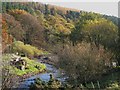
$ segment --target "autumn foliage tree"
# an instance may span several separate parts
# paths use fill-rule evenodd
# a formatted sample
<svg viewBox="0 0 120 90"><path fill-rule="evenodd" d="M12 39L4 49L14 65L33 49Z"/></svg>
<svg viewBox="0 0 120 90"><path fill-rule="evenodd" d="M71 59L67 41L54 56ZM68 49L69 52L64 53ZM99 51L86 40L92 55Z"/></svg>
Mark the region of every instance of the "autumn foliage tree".
<svg viewBox="0 0 120 90"><path fill-rule="evenodd" d="M7 30L8 28L8 27L5 19L3 17L2 19L2 49L3 53L4 51L7 47L8 45L12 44L13 40L13 38L10 34L9 35Z"/></svg>
<svg viewBox="0 0 120 90"><path fill-rule="evenodd" d="M41 26L41 22L38 21L37 18L28 13L24 10L20 10L16 9L14 10L10 10L9 13L10 14L15 17L15 20L19 21L18 25L18 27L20 23L21 26L19 27L23 27L21 29L22 32L23 30L23 34L21 31L21 34L23 37L24 44L25 43L30 44L38 47L42 47L45 41L44 42L43 31L44 29L42 25Z"/></svg>
<svg viewBox="0 0 120 90"><path fill-rule="evenodd" d="M8 33L12 35L16 40L24 41L24 37L25 31L22 27L20 22L15 19L12 15L7 14L3 14L3 18L5 18L7 23L7 25L9 28L8 29Z"/></svg>
<svg viewBox="0 0 120 90"><path fill-rule="evenodd" d="M38 47L42 47L45 41L43 35L44 27L40 24L42 23L38 22L37 18L36 18L30 14L24 14L20 15L20 17L18 19L22 25L22 26L25 31L25 36L24 41L25 43L33 45Z"/></svg>

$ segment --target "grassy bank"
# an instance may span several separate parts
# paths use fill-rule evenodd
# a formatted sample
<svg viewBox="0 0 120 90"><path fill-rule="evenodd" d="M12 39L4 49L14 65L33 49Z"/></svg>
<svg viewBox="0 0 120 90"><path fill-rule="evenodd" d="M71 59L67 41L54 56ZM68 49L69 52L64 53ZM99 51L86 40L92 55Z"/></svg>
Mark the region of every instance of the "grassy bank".
<svg viewBox="0 0 120 90"><path fill-rule="evenodd" d="M22 59L24 59L27 64L27 65L25 70L21 70L15 67L14 65L10 65L10 63L9 63L11 59L12 58L10 54L5 54L7 55L3 55L3 61L5 65L4 64L3 68L5 68L9 69L11 74L14 74L20 76L27 74L32 74L36 73L34 74L41 72L43 72L46 68L46 66L45 65L34 60L32 60L26 57L22 57ZM5 63L6 63L7 64L5 64Z"/></svg>

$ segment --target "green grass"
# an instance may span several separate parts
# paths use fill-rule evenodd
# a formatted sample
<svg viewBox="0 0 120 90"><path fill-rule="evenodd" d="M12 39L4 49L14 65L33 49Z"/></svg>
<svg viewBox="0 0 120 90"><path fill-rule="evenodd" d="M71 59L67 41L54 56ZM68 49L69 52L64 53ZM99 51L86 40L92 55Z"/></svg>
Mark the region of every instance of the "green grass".
<svg viewBox="0 0 120 90"><path fill-rule="evenodd" d="M26 69L23 71L19 69L15 68L14 72L15 70L15 74L20 75L22 75L30 73L34 73L41 72L46 69L46 66L45 65L40 63L33 60L31 60L26 57L24 58L27 63L27 69ZM36 65L40 67L40 69L38 69L37 70Z"/></svg>
<svg viewBox="0 0 120 90"><path fill-rule="evenodd" d="M120 72L119 71L115 71L112 73L110 73L104 76L99 80L100 86L101 88L105 88L107 90L120 90L120 77L119 79ZM91 83L87 83L87 88L92 88L92 84ZM97 87L98 89L98 85L97 81L95 82L93 82L96 89Z"/></svg>
<svg viewBox="0 0 120 90"><path fill-rule="evenodd" d="M5 67L9 69L11 73L17 75L21 76L27 74L33 74L44 71L46 68L45 64L41 64L41 63L34 60L30 60L30 59L26 57L21 57L27 62L27 66L25 67L28 67L24 70L21 70L15 67L16 66L12 66L9 64L6 66L4 66L5 69ZM3 57L4 61L10 61L11 56L9 55L4 55ZM36 66L38 67L40 68L36 68Z"/></svg>
<svg viewBox="0 0 120 90"><path fill-rule="evenodd" d="M40 55L46 55L51 54L47 51L43 50L38 50L41 52Z"/></svg>

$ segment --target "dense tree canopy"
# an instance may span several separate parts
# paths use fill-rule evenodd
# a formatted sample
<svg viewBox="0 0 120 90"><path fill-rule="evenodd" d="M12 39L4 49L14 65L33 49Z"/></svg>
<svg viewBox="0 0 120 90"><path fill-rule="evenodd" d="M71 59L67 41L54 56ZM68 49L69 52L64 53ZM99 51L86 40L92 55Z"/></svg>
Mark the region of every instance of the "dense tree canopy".
<svg viewBox="0 0 120 90"><path fill-rule="evenodd" d="M84 27L82 31L85 36L86 40L89 42L94 42L97 47L99 47L100 44L104 46L106 48L115 48L116 44L117 44L118 34L118 30L116 25L115 25L111 22L107 20L103 19L97 19L93 21L92 20L88 20L86 23L86 25Z"/></svg>
<svg viewBox="0 0 120 90"><path fill-rule="evenodd" d="M16 41L17 40L23 41L24 39L24 34L25 34L24 30L21 25L20 22L19 22L12 16L8 14L3 14L3 16L6 20L8 27L8 33L10 33L14 38L15 36ZM16 35L16 33L17 33L17 34Z"/></svg>

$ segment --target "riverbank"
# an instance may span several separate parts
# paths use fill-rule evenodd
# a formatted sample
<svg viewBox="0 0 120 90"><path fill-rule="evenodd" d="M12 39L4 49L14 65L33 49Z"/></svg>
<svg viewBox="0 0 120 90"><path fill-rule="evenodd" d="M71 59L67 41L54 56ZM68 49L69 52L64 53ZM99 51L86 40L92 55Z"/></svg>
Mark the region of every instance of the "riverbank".
<svg viewBox="0 0 120 90"><path fill-rule="evenodd" d="M14 78L12 78L12 81L16 81L16 83L11 87L14 88L19 88L19 85L23 82L28 78L32 77L36 75L41 74L46 72L46 68L45 70L41 72L41 71L34 73L25 74L21 76L17 75L14 76Z"/></svg>
<svg viewBox="0 0 120 90"><path fill-rule="evenodd" d="M55 79L59 80L61 82L65 82L66 77L62 75L61 76L61 71L60 71L55 67L52 65L47 64L43 63L46 65L46 72L40 73L37 74L27 78L20 82L18 86L20 86L17 88L29 88L29 84L30 86L32 82L33 84L36 78L40 78L42 81L47 82L50 80L50 74L52 74L53 75Z"/></svg>
<svg viewBox="0 0 120 90"><path fill-rule="evenodd" d="M61 71L60 69L59 71L59 69L55 67L55 62L52 60L56 60L57 57L55 56L50 55L52 56L45 55L47 56L42 56L42 57L38 59L39 58L36 58L33 60L26 61L33 65L34 62L35 65L34 66L41 64L46 66L45 67L43 70L41 70L36 72L32 72L25 74L22 73L21 75L21 70L17 72L16 71L17 75L13 77L16 77L11 80L13 81L17 80L16 84L12 87L15 88L28 88L28 87L32 81L33 83L34 81L38 76L40 78L44 81L48 81L50 78L50 74L51 74L56 78L61 81L63 81L66 79L64 77L60 77ZM45 59L48 58L50 59ZM24 72L26 72L25 70Z"/></svg>
<svg viewBox="0 0 120 90"><path fill-rule="evenodd" d="M26 65L24 69L22 70L17 67L18 64L11 64L11 61L15 60L13 59L13 55L11 54L5 54L2 56L3 62L4 65L2 66L3 72L2 78L5 79L7 79L11 81L9 85L9 82L5 80L4 81L3 83L8 86L8 84L10 88L18 83L19 83L25 79L37 74L41 73L46 71L46 65L39 62L39 64L36 60L32 60L26 57L22 57L20 58L26 62Z"/></svg>
<svg viewBox="0 0 120 90"><path fill-rule="evenodd" d="M9 63L12 61L10 60L14 60L11 58L13 58L11 54L5 54L7 55L3 55L3 58L4 62L3 60L4 64L5 62L8 64L2 67L5 68L9 70L11 74L18 75L18 76L22 76L28 74L36 73L44 71L46 68L45 64L43 64L39 62L39 64L36 60L32 60L26 57L19 57L25 62L26 62L25 68L22 70L18 68L19 64L13 64Z"/></svg>

